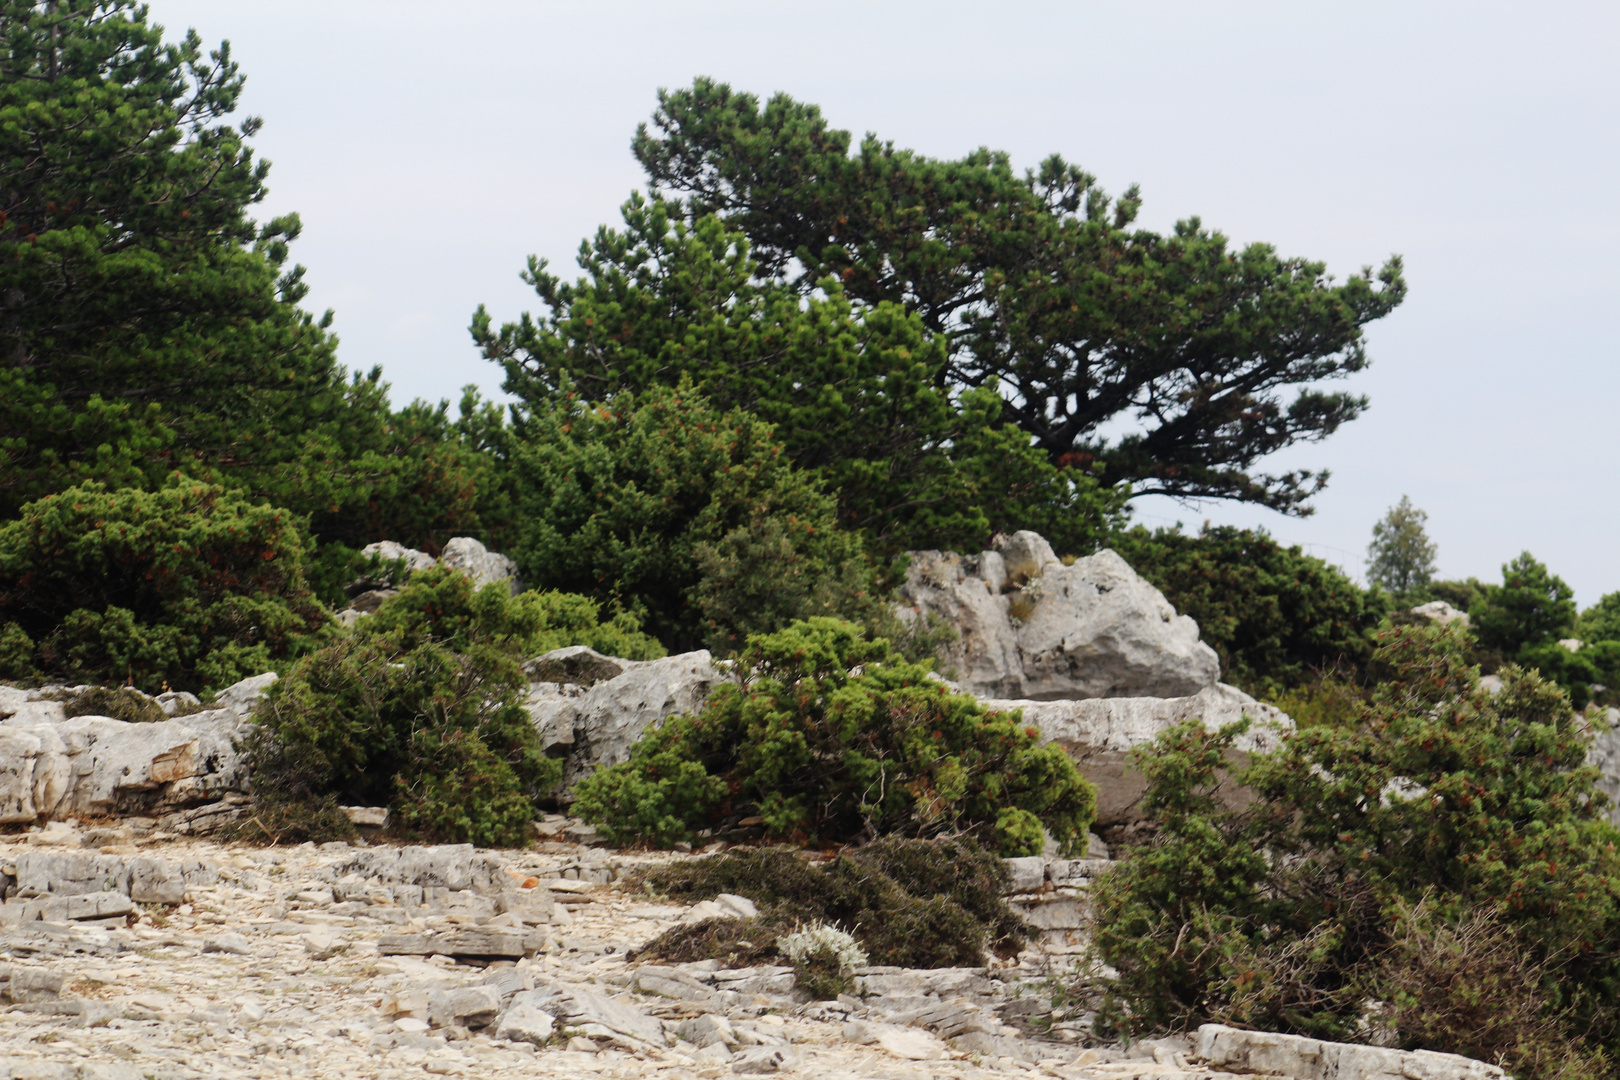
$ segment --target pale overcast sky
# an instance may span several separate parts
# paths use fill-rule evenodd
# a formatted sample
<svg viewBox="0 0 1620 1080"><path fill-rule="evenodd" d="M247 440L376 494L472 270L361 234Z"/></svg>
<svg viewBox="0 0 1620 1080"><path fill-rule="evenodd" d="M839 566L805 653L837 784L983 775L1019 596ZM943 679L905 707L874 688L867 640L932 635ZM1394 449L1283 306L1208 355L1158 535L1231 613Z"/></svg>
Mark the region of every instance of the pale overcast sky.
<svg viewBox="0 0 1620 1080"><path fill-rule="evenodd" d="M298 210L305 226L294 256L309 268L310 308L334 308L346 365L383 365L397 399L454 397L468 381L496 390L500 372L481 360L465 332L472 310L485 301L499 322L538 304L516 277L531 252L570 272L575 249L644 179L627 146L663 88L706 74L763 96L779 90L821 105L831 124L942 157L984 146L1006 149L1021 169L1056 151L1093 172L1112 193L1140 182L1150 228L1196 214L1240 243L1263 240L1343 275L1402 253L1412 291L1402 309L1369 330L1373 366L1348 384L1373 399L1370 412L1327 441L1278 455L1271 467L1330 467L1335 477L1305 521L1251 508L1138 500L1141 520L1257 524L1360 575L1372 523L1405 493L1429 513L1442 575L1498 579L1500 564L1527 548L1570 582L1583 606L1620 587L1620 450L1615 197L1620 190L1620 6L1598 3L871 3L459 3L152 0L153 19L177 33L192 25L209 44L228 37L248 79L244 111L267 120L255 145L274 165L266 214Z"/></svg>

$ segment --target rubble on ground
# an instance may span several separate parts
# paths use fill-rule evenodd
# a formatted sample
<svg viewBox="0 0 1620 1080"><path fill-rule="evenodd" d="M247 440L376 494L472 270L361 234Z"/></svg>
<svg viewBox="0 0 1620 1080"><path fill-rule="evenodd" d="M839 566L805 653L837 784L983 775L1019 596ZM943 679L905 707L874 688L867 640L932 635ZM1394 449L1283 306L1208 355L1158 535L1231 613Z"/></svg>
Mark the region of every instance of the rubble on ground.
<svg viewBox="0 0 1620 1080"><path fill-rule="evenodd" d="M1215 1080L1256 1070L1313 1079L1307 1064L1332 1058L1338 1080L1422 1075L1433 1080L1495 1080L1501 1072L1473 1061L1205 1028L1197 1037L1094 1046L1087 1013L1051 1008L1052 978L1069 973L1085 914L1085 890L1107 860L1010 859L1014 903L1043 929L1038 941L1017 958L980 967L927 970L857 968L854 992L833 1001L809 1002L786 965L725 969L717 961L664 965L628 960L636 948L692 917L745 917L753 905L729 895L698 905L678 905L632 886L636 871L676 855L616 853L559 839L541 840L534 850L490 851L463 845L403 846L331 844L284 849L232 847L133 825L59 824L0 838L0 1076L117 1080L311 1076L694 1077L749 1075L922 1078L1034 1074L1083 1080Z"/></svg>

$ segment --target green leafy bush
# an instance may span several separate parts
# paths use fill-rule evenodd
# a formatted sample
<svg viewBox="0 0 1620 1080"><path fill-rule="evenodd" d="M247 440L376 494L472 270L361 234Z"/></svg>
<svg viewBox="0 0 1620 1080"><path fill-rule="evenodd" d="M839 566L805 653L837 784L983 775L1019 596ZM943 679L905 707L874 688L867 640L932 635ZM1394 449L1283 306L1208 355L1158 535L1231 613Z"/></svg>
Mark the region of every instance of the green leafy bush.
<svg viewBox="0 0 1620 1080"><path fill-rule="evenodd" d="M775 634L754 636L739 660L742 683L721 685L696 717L675 717L640 738L629 761L599 770L579 784L575 809L613 838L669 843L724 817L760 816L770 835L809 842L836 842L891 834L917 836L972 834L1010 854L1037 854L1044 842L1038 824L1070 852L1082 845L1095 810L1095 792L1060 747L1036 745L1034 730L1022 727L1017 714L989 713L971 696L952 693L921 664L908 661L854 624L814 617Z"/></svg>
<svg viewBox="0 0 1620 1080"><path fill-rule="evenodd" d="M596 406L566 395L539 403L517 429L512 452L519 526L510 553L533 585L569 590L603 602L617 599L642 616L646 627L673 650L683 651L708 643L724 653L740 645L743 633L786 615L859 614L877 605L874 581L858 536L838 529L834 500L814 477L792 466L769 426L740 411L720 412L685 383L678 389L655 387Z"/></svg>
<svg viewBox="0 0 1620 1080"><path fill-rule="evenodd" d="M671 895L696 900L726 892L747 897L761 907L756 920L721 920L670 930L641 951L644 956L675 962L733 957L755 964L778 956L775 940L807 921L831 922L850 930L874 963L926 968L979 965L986 950L1012 956L1030 935L1030 928L1002 899L1009 879L1003 861L967 837L929 841L889 837L845 852L818 866L789 848L739 849L714 857L658 867L646 874L647 883Z"/></svg>
<svg viewBox="0 0 1620 1080"><path fill-rule="evenodd" d="M561 764L544 756L521 702L527 684L513 656L483 643L458 652L427 641L408 647L394 638L349 636L301 660L275 687L260 712L261 726L248 747L258 795L270 802L309 804L330 796L345 804L388 805L399 825L409 832L488 845L511 846L525 841L534 812L532 800L560 778Z"/></svg>
<svg viewBox="0 0 1620 1080"><path fill-rule="evenodd" d="M544 755L523 704L528 684L520 665L522 657L568 644L586 644L633 658L657 657L662 650L625 615L599 625L595 603L579 597L526 593L514 598L501 583L476 589L466 576L440 566L419 573L351 633L299 661L270 692L249 747L257 794L277 818L262 825L263 834L298 836L317 827L329 803L389 805L396 823L408 833L507 847L527 842L535 799L560 779L562 765Z"/></svg>
<svg viewBox="0 0 1620 1080"><path fill-rule="evenodd" d="M1373 654L1373 636L1384 614L1385 600L1381 594L1365 592L1337 568L1294 547L1285 547L1261 530L1206 526L1196 537L1171 528L1151 532L1139 526L1108 541L1140 575L1161 590L1178 611L1197 620L1202 637L1220 656L1224 680L1265 698L1303 684L1329 669L1356 673Z"/></svg>
<svg viewBox="0 0 1620 1080"><path fill-rule="evenodd" d="M0 625L5 625L11 666L0 677L25 678L33 671L69 682L128 683L147 691L217 688L279 666L318 643L331 618L307 589L299 524L289 512L253 502L239 494L175 474L160 491L112 490L92 482L23 506L20 519L0 525ZM35 645L23 660L25 639Z"/></svg>
<svg viewBox="0 0 1620 1080"><path fill-rule="evenodd" d="M1404 1044L1467 1053L1486 1044L1470 1041L1460 1015L1439 1023L1432 1006L1437 993L1483 994L1474 1007L1511 1013L1532 993L1575 1061L1612 1048L1620 1025L1620 850L1586 753L1591 730L1556 686L1515 666L1504 667L1501 693L1486 693L1465 660L1471 642L1459 630L1403 628L1387 633L1379 651L1393 678L1376 689L1352 726L1319 726L1297 731L1276 752L1254 757L1239 779L1260 797L1242 810L1222 809L1215 797L1219 769L1239 725L1212 734L1190 721L1133 756L1149 783L1144 804L1163 826L1153 843L1137 849L1096 884L1096 944L1100 957L1119 972L1103 1012L1115 1025L1130 1031L1182 1029L1210 1020L1337 1039L1363 1038L1366 1002L1395 1002L1389 1018ZM1535 982L1528 988L1481 968L1480 954L1454 945L1477 934L1481 918L1522 957ZM1460 984L1410 1001L1414 970L1438 964ZM1522 1043L1502 1049L1515 1069L1541 1069ZM1413 933L1445 945L1419 956ZM1554 1073L1525 1071L1526 1080Z"/></svg>
<svg viewBox="0 0 1620 1080"><path fill-rule="evenodd" d="M358 622L353 632L359 639L389 637L410 643L431 642L460 652L475 643L486 644L525 658L570 645L586 645L606 655L636 660L657 658L666 654L660 642L641 632L638 618L621 610L606 622L601 622L601 605L587 597L555 591L527 591L512 597L505 586L477 588L465 574L437 565L412 575L398 594L388 599L373 615Z"/></svg>

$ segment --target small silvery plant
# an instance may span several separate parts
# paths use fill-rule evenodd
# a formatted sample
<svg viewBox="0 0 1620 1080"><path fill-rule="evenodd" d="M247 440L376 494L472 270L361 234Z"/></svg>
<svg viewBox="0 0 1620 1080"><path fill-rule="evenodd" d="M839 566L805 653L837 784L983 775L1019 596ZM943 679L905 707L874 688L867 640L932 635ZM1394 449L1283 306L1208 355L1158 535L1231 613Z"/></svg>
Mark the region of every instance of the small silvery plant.
<svg viewBox="0 0 1620 1080"><path fill-rule="evenodd" d="M834 925L816 922L777 939L777 949L794 966L797 985L817 1000L831 1000L854 989L853 968L866 964L867 954L850 934Z"/></svg>

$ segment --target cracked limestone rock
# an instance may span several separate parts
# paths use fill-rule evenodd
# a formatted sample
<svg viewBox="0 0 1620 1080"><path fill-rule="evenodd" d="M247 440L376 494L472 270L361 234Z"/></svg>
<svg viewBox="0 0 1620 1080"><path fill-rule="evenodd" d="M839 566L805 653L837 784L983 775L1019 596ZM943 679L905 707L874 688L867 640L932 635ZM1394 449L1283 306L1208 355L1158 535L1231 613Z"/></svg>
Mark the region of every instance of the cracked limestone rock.
<svg viewBox="0 0 1620 1080"><path fill-rule="evenodd" d="M576 682L539 681L532 683L525 706L547 752L565 755L564 784L571 786L595 768L628 760L631 745L647 730L671 716L699 711L712 689L727 677L705 649L643 662L584 654L577 650L557 650L525 664L539 674L572 680L604 675L616 665L619 673L592 681L588 687Z"/></svg>
<svg viewBox="0 0 1620 1080"><path fill-rule="evenodd" d="M0 723L0 823L24 823L135 812L163 812L210 803L246 789L248 775L236 745L256 704L278 677L272 672L237 682L219 693L210 710L154 723L135 723L92 715L45 720L19 707Z"/></svg>
<svg viewBox="0 0 1620 1080"><path fill-rule="evenodd" d="M1023 723L1038 729L1042 743L1054 742L1063 747L1098 790L1097 825L1107 826L1140 820L1136 808L1146 785L1143 776L1127 767L1129 750L1155 739L1167 729L1190 718L1199 718L1210 732L1247 716L1253 723L1234 743L1234 751L1242 755L1276 749L1283 734L1293 728L1293 720L1280 710L1226 684L1216 684L1191 695L1171 698L1139 697L1063 701L985 700L986 707L1003 712L1020 711ZM1248 797L1236 788L1222 796L1240 801Z"/></svg>
<svg viewBox="0 0 1620 1080"><path fill-rule="evenodd" d="M921 619L933 613L958 632L958 639L940 648L941 670L954 670L958 686L981 697L1051 700L1122 697L1182 697L1216 685L1220 668L1215 652L1200 640L1196 622L1177 613L1158 590L1137 575L1119 554L1106 550L1066 565L1037 533L1024 531L1003 540L997 550L971 555L934 551L912 552L902 593L901 618Z"/></svg>

